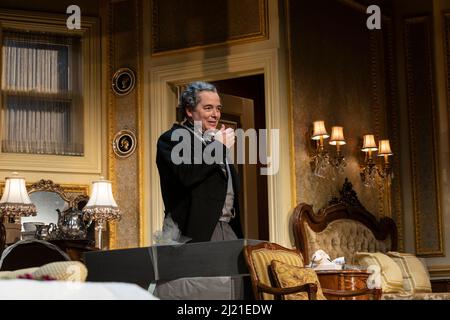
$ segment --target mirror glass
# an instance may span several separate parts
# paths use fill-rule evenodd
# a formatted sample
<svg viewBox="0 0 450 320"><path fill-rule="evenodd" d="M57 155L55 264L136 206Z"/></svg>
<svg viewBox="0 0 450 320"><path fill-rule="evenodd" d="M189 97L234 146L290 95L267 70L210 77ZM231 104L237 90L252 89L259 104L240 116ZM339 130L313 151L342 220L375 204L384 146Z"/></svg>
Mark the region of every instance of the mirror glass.
<svg viewBox="0 0 450 320"><path fill-rule="evenodd" d="M37 209L37 215L29 217L21 217L22 227L22 231L24 231L23 226L23 222L42 222L45 224L53 223L57 224L58 220L58 215L56 209L64 210L66 203L62 197L58 193L45 191L36 191L29 194L31 200L35 205Z"/></svg>

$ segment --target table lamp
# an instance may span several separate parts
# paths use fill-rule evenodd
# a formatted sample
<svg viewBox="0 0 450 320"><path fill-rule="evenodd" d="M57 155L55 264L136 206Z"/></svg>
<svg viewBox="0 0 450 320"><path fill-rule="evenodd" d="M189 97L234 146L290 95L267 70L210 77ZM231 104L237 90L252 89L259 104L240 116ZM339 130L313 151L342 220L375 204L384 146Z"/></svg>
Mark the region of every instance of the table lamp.
<svg viewBox="0 0 450 320"><path fill-rule="evenodd" d="M0 201L0 216L14 217L15 218L20 217L35 216L37 213L36 206L31 202L30 198L26 189L25 180L23 177L19 177L15 171L11 177L6 177L4 191L2 197Z"/></svg>
<svg viewBox="0 0 450 320"><path fill-rule="evenodd" d="M35 216L37 213L36 206L32 203L30 198L26 189L25 179L19 176L17 172L14 172L11 177L5 177L5 185L2 196L0 200L0 230L4 238L6 231L3 224L3 217L14 217L15 222L22 217Z"/></svg>
<svg viewBox="0 0 450 320"><path fill-rule="evenodd" d="M105 226L105 222L116 220L120 220L121 214L116 202L115 202L112 191L111 181L106 180L101 176L100 179L92 182L92 190L90 198L83 210L86 220L95 221L96 223L95 230L98 231L98 238L99 248L102 249L102 231Z"/></svg>

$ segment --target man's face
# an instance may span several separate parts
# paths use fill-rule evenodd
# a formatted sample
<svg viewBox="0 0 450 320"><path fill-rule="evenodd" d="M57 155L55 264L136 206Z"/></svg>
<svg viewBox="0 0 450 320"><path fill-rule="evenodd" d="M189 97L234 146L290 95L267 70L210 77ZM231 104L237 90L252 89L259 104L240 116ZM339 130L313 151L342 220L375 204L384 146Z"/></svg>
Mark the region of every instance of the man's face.
<svg viewBox="0 0 450 320"><path fill-rule="evenodd" d="M186 110L187 115L192 118L193 121L202 121L202 128L203 132L216 129L221 116L221 111L222 107L219 96L217 93L209 91L202 91L198 94L199 100L197 105L194 110Z"/></svg>

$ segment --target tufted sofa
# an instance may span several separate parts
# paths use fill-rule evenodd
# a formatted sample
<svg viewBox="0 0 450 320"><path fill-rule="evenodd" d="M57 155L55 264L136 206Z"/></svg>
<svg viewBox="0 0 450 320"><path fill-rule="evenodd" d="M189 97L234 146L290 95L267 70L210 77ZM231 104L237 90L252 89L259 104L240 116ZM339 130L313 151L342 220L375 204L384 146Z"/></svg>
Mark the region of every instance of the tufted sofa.
<svg viewBox="0 0 450 320"><path fill-rule="evenodd" d="M380 252L395 251L397 248L397 233L394 221L389 218L383 218L378 222L375 217L361 206L352 207L344 203L335 204L321 210L316 215L310 205L302 203L294 210L293 219L293 230L296 247L301 251L306 262L308 263L311 256L316 250L321 249L328 253L332 259L333 258L344 256L347 264L355 264L355 252Z"/></svg>
<svg viewBox="0 0 450 320"><path fill-rule="evenodd" d="M328 253L331 257L338 257L345 256L347 264L355 264L355 252L388 252L391 248L392 242L390 237L383 239L377 239L369 228L359 221L348 219L338 219L329 223L325 229L319 232L315 232L308 224L305 225L306 239L306 245L308 253L313 253L317 250L321 249Z"/></svg>

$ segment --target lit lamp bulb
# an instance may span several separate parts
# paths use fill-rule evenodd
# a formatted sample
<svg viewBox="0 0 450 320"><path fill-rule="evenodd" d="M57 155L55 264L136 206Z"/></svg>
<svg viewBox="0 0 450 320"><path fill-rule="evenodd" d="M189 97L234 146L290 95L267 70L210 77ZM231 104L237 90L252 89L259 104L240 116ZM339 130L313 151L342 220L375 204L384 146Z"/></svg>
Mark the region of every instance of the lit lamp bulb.
<svg viewBox="0 0 450 320"><path fill-rule="evenodd" d="M378 150L377 145L376 146L374 135L364 135L364 140L363 144L362 151L368 153L368 159L371 160L372 158L372 152Z"/></svg>
<svg viewBox="0 0 450 320"><path fill-rule="evenodd" d="M319 146L321 152L323 149L323 140L327 138L329 138L329 136L326 130L325 126L324 121L314 121L313 124L313 129L312 140L318 140L319 142Z"/></svg>
<svg viewBox="0 0 450 320"><path fill-rule="evenodd" d="M335 145L336 147L337 153L339 156L340 152L340 147L341 145L345 145L346 143L343 132L343 127L339 126L333 126L330 140L329 144L331 145Z"/></svg>
<svg viewBox="0 0 450 320"><path fill-rule="evenodd" d="M389 165L389 161L388 157L394 154L392 153L389 140L380 140L379 143L378 156L383 156L385 165L387 166Z"/></svg>

